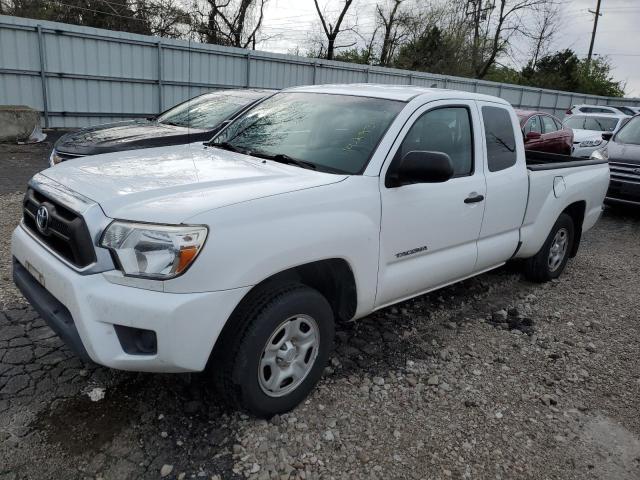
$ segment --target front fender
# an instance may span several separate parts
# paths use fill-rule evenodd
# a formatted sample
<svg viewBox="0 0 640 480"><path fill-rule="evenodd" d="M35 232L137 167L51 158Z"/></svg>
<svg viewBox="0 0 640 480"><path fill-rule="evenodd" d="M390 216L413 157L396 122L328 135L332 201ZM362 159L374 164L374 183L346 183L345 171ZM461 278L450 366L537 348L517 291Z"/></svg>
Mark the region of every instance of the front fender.
<svg viewBox="0 0 640 480"><path fill-rule="evenodd" d="M258 199L221 208L188 219L185 223L208 224L210 229L207 242L200 255L186 274L166 283L164 291L183 292L224 290L255 285L275 274L293 267L324 259L343 258L352 269L356 281L358 304L356 315L372 308L375 298L379 252L380 202L377 178L354 176L342 182Z"/></svg>

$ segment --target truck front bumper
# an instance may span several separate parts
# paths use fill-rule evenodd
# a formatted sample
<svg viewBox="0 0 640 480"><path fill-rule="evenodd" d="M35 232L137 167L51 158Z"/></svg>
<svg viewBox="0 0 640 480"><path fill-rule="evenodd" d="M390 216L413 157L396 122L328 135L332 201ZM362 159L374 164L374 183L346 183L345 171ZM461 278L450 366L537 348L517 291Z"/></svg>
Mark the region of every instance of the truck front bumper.
<svg viewBox="0 0 640 480"><path fill-rule="evenodd" d="M73 270L56 258L19 226L14 231L12 238L12 252L14 259L14 281L27 299L57 334L81 357L112 368L135 371L160 372L177 372L200 371L205 367L212 349L223 327L233 310L250 288L246 287L222 291L184 294L176 294L149 290L112 283L105 274L110 272L83 275ZM126 339L116 331L153 331L154 344L153 353L132 353Z"/></svg>

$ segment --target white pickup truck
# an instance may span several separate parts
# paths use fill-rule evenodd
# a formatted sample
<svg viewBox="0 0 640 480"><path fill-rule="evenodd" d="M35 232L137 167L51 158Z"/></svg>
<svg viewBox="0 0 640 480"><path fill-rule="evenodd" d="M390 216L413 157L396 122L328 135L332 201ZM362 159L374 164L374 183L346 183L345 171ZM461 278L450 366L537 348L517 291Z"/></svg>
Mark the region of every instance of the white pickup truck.
<svg viewBox="0 0 640 480"><path fill-rule="evenodd" d="M194 144L100 155L63 163L34 176L25 195L23 220L13 233L14 280L27 299L59 335L83 358L123 370L167 372L209 371L227 400L261 417L290 410L308 394L319 379L333 346L334 322L356 319L393 304L495 268L512 259L523 259L527 278L542 282L557 277L577 251L582 233L591 228L600 216L609 180L609 166L602 160L572 161L567 157L525 153L517 117L511 106L501 99L472 93L404 86L362 85L328 85L291 88L272 96L238 118L207 145Z"/></svg>

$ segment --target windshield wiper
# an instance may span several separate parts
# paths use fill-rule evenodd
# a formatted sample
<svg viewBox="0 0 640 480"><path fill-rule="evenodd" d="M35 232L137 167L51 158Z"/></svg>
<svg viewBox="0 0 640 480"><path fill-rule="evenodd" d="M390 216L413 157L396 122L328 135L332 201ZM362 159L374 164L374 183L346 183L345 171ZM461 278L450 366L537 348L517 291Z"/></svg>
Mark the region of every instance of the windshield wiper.
<svg viewBox="0 0 640 480"><path fill-rule="evenodd" d="M276 154L268 154L263 152L259 152L251 151L249 154L256 157L270 160L286 164L295 165L302 168L317 170L317 165L311 162L294 158L282 153Z"/></svg>
<svg viewBox="0 0 640 480"><path fill-rule="evenodd" d="M245 149L240 148L228 142L215 143L209 142L204 142L204 145L222 149L234 152L239 153L247 154L249 152Z"/></svg>

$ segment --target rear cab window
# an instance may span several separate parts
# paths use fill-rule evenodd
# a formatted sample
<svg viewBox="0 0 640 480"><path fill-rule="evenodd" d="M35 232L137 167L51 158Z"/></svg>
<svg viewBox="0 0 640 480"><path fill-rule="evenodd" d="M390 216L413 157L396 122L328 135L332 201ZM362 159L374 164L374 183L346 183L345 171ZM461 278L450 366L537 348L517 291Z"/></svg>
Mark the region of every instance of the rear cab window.
<svg viewBox="0 0 640 480"><path fill-rule="evenodd" d="M515 142L514 128L509 111L505 108L485 105L481 109L484 126L486 143L488 168L490 172L494 172L506 169L515 165L517 160L516 141Z"/></svg>

